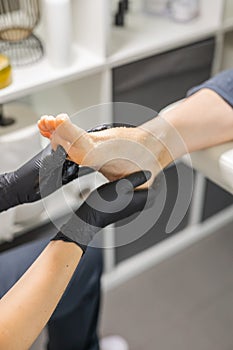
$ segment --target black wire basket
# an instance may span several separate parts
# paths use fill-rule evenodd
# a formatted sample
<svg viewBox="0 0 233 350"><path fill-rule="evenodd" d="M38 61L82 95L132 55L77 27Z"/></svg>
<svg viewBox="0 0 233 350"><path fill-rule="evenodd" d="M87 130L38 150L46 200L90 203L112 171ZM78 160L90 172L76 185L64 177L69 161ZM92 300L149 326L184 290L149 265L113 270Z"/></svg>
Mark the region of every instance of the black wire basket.
<svg viewBox="0 0 233 350"><path fill-rule="evenodd" d="M40 40L34 35L32 33L30 36L23 40L15 42L4 41L0 41L0 52L4 54L8 57L10 58L11 65L14 67L19 67L35 63L36 62L43 56L43 47Z"/></svg>
<svg viewBox="0 0 233 350"><path fill-rule="evenodd" d="M40 18L40 8L39 0L0 0L0 51L8 55L14 66L18 66L33 63L43 55L43 50L42 45L39 39L33 35L33 31L37 24Z"/></svg>
<svg viewBox="0 0 233 350"><path fill-rule="evenodd" d="M0 0L0 39L10 41L17 41L22 40L30 36L33 31L39 20L40 16L39 0Z"/></svg>

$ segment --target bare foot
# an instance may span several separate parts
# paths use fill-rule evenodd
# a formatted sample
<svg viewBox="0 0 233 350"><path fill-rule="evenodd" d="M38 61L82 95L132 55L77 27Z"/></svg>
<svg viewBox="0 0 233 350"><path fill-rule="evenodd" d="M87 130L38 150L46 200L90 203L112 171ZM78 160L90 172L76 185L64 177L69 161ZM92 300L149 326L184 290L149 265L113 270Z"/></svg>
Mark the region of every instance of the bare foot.
<svg viewBox="0 0 233 350"><path fill-rule="evenodd" d="M155 177L161 170L161 162L162 147L158 140L150 139L150 135L140 128L132 128L118 127L97 132L89 133L71 123L70 119L67 115L63 114L55 118L50 116L45 116L38 122L38 126L42 135L50 139L54 150L59 144L65 149L70 159L78 164L91 167L99 171L111 181L115 180L128 175L133 172L140 170L149 170L153 173L150 182L151 184ZM153 152L156 146L158 156Z"/></svg>
<svg viewBox="0 0 233 350"><path fill-rule="evenodd" d="M66 151L70 159L76 163L82 165L87 165L83 161L86 155L94 146L90 137L89 137L87 132L71 123L70 119L67 114L61 114L56 117L50 116L42 116L38 123L38 127L42 136L50 139L52 147L55 151L58 145L62 145Z"/></svg>

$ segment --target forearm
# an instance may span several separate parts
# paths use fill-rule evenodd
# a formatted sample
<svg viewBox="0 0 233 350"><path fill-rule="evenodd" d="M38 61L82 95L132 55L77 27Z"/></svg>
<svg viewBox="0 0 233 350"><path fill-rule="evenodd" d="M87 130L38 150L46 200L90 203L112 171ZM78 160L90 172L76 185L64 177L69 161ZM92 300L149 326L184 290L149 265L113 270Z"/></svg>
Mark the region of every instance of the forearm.
<svg viewBox="0 0 233 350"><path fill-rule="evenodd" d="M33 264L22 277L0 301L0 348L4 348L4 350L16 349L19 350L28 349L48 321L65 290L73 274L82 255L82 250L75 244L58 241L56 242L51 242Z"/></svg>

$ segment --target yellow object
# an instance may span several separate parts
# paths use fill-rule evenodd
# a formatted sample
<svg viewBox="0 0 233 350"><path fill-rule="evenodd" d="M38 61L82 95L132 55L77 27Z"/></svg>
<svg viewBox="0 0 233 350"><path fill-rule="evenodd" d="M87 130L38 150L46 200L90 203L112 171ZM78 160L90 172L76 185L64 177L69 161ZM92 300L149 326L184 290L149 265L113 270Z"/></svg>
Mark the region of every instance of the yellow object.
<svg viewBox="0 0 233 350"><path fill-rule="evenodd" d="M12 69L8 57L2 54L0 54L0 89L4 88L11 84L12 80Z"/></svg>

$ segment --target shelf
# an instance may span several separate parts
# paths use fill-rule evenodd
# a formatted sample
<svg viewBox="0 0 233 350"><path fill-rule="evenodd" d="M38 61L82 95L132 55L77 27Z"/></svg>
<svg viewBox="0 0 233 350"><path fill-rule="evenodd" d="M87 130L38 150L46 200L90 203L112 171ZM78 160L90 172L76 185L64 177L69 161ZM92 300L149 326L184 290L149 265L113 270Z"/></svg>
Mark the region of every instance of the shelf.
<svg viewBox="0 0 233 350"><path fill-rule="evenodd" d="M7 88L0 90L0 103L5 103L22 97L48 87L77 79L93 73L98 72L102 69L104 63L103 60L87 51L83 49L74 46L73 51L74 58L71 66L64 69L54 69L49 63L45 55L42 60L37 63L27 67L15 68L13 71L13 83Z"/></svg>
<svg viewBox="0 0 233 350"><path fill-rule="evenodd" d="M114 67L123 64L175 48L207 37L215 34L219 30L220 22L220 14L215 11L217 14L210 17L205 5L202 10L202 15L198 18L188 23L177 23L168 18L165 18L143 14L144 13L133 14L128 17L128 22L125 28L115 28L112 30L111 45L109 49L109 57L108 61L110 65Z"/></svg>

